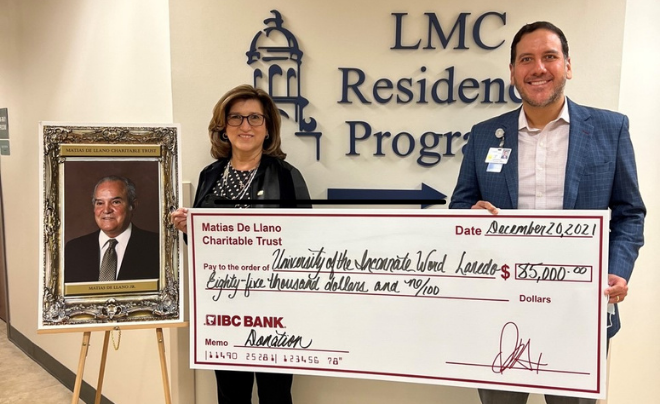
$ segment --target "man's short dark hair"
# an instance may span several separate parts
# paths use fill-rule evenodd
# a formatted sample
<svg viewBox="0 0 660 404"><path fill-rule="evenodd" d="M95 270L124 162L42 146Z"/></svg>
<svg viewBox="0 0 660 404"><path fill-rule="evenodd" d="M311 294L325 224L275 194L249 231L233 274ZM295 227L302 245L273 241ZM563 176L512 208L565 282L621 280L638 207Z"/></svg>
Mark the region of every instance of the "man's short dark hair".
<svg viewBox="0 0 660 404"><path fill-rule="evenodd" d="M135 207L135 202L137 198L136 189L135 184L128 178L114 175L110 175L102 178L97 182L94 188L92 196L92 203L95 204L95 198L97 189L100 184L107 182L120 182L124 184L127 193L128 205L131 207Z"/></svg>
<svg viewBox="0 0 660 404"><path fill-rule="evenodd" d="M569 56L569 49L568 42L562 30L551 23L546 21L538 21L533 23L527 24L518 31L514 37L511 46L511 58L510 63L515 65L516 53L516 47L523 35L533 32L539 29L546 29L556 34L559 38L561 42L563 55L566 60Z"/></svg>

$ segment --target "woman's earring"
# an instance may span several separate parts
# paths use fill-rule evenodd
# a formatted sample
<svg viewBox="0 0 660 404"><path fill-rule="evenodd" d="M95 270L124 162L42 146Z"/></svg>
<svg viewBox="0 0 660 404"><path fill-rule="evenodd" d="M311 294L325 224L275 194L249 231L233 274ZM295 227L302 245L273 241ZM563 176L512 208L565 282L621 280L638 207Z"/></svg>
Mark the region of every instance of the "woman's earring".
<svg viewBox="0 0 660 404"><path fill-rule="evenodd" d="M269 139L269 134L267 133L265 137L265 139Z"/></svg>
<svg viewBox="0 0 660 404"><path fill-rule="evenodd" d="M226 132L222 132L221 134L221 138L224 140L228 140L228 138Z"/></svg>

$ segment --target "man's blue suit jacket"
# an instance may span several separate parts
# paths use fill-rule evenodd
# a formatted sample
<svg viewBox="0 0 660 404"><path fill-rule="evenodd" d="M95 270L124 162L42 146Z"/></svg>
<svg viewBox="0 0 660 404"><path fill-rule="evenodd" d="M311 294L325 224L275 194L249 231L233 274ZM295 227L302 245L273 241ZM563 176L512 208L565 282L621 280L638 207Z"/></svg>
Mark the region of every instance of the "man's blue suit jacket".
<svg viewBox="0 0 660 404"><path fill-rule="evenodd" d="M629 132L629 124L627 116L614 112L581 106L567 99L570 121L568 156L565 177L563 209L611 209L609 248L609 273L617 275L629 281L639 249L643 244L643 225L646 211L639 190L634 154ZM464 148L464 156L457 183L449 207L455 209L469 209L479 200L487 201L501 209L516 209L518 205L518 121L520 109L513 111L480 123L473 127L467 144ZM485 161L489 148L499 146L500 140L494 135L497 129L504 129L504 147L512 149L508 163L504 165L500 173L487 172ZM620 327L618 307L608 330L608 337L614 336Z"/></svg>

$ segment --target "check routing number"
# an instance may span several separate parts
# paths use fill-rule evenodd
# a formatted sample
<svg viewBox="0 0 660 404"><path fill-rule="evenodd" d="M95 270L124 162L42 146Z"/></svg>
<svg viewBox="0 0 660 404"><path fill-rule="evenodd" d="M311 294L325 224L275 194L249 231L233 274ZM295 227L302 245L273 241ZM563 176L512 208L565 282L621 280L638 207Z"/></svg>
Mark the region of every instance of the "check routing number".
<svg viewBox="0 0 660 404"><path fill-rule="evenodd" d="M484 211L415 210L243 209L212 210L190 209L188 222L191 347L191 367L362 378L508 390L597 398L605 397L607 305L606 297L609 217L607 211L502 211L496 217Z"/></svg>

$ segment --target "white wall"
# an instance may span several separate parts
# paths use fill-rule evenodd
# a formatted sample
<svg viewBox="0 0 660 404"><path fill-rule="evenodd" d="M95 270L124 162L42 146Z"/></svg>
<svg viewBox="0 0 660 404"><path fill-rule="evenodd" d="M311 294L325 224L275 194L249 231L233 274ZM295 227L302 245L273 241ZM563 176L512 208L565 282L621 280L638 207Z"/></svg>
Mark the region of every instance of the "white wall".
<svg viewBox="0 0 660 404"><path fill-rule="evenodd" d="M464 78L503 78L508 85L509 43L516 31L526 22L544 19L557 22L570 38L576 79L569 83L568 90L575 101L611 109L618 108L620 63L603 64L599 45L607 48L607 54L619 61L621 53L625 1L612 1L604 8L599 2L562 0L545 5L531 4L524 6L515 0L457 2L381 0L376 7L369 1L339 0L323 2L280 1L276 4L266 0L253 0L248 13L242 0L171 1L173 92L174 119L184 125L185 141L182 146L184 178L196 182L198 172L212 160L209 154L207 128L213 106L227 90L241 83L252 83L253 66L248 66L246 55L254 35L265 28L263 20L274 17L270 11L275 9L282 13L285 27L295 35L302 49L302 92L311 104L305 109L306 116L315 118L322 135L321 161L314 160L313 141L294 136L298 124L290 120L283 120L283 147L290 161L304 173L313 198L325 198L327 188L369 187L374 188L418 189L424 183L448 195L452 193L461 158L444 157L439 164L426 169L415 163L420 146L408 157L396 157L392 151L392 138L384 140L385 156L375 158L375 136L357 145L360 156L345 156L349 149L347 120L364 120L372 126L373 132L388 131L394 136L401 131L407 131L417 138L427 131L443 133L450 131L466 133L474 123L515 107L512 103L504 105L457 102L451 105L409 103L404 105L393 103L363 105L351 94L352 104L338 104L341 94L341 67L361 68L368 77L361 90L372 99L370 85L383 76L394 81L409 76L415 81L426 78L429 87L436 79L446 76L445 69L455 65L455 86ZM469 12L467 50L441 49L436 39L434 50L415 50L390 50L394 43L394 12L407 12L404 22L404 45L427 37L426 11L435 13L447 32L455 19L461 12ZM471 39L472 25L481 14L490 11L507 12L507 25L503 26L492 17L484 25L484 40L488 43L507 42L495 51L480 50ZM462 143L456 140L453 151L458 154ZM582 15L592 15L586 22ZM576 13L565 13L569 7ZM593 38L594 29L600 34Z"/></svg>
<svg viewBox="0 0 660 404"><path fill-rule="evenodd" d="M324 137L322 162L313 161L307 144L290 134L297 128L289 121L284 121L284 145L291 161L303 171L314 197L324 198L327 187L411 188L423 181L449 194L453 187L460 158L447 159L431 169L420 168L413 161L392 156L377 158L371 156L372 150L362 150L362 157L347 157L346 119L364 119L373 124L375 130L398 131L408 129L417 134L427 130L469 130L471 124L513 108L506 106L372 105L338 105L340 76L337 67L360 67L372 82L377 78L420 77L419 66L428 66L430 80L438 70L454 64L460 73L478 77L508 77L508 46L513 35L523 23L542 19L554 22L564 30L569 40L575 78L567 84L567 95L578 102L631 114L635 107L626 108L619 102L620 92L629 90L620 85L622 60L636 67L638 63L623 56L624 22L629 22L626 27L626 44L630 46L629 31L641 14L649 19L647 10L632 7L626 16L626 2L608 2L607 8L599 1L558 1L541 5L536 3L472 1L467 3L382 1L378 3L340 0L322 3L291 1L272 2L258 1L251 3L251 12L245 14L243 2L228 0L221 3L210 0L198 0L194 3L171 1L174 117L186 127L183 147L184 177L194 183L198 171L209 162L206 128L214 104L225 91L237 84L252 82L252 68L246 65L245 53L253 35L263 28L262 20L271 17L270 9L282 11L286 27L296 35L305 54L303 58L305 95L311 103L307 113L317 119ZM392 12L408 12L407 23L423 23L422 14L429 11L437 13L444 22L463 11L475 14L493 10L507 12L508 25L492 34L506 39L506 46L496 51L392 51ZM469 389L334 378L295 376L294 395L299 402L318 404L343 403L478 403L476 393ZM622 305L624 330L615 340L612 357L611 403L653 402L642 398L657 395L654 384L645 378L658 377L652 364L636 373L642 364L643 351L634 350L635 364L619 362L634 356L616 354L628 344L624 337L636 331L627 313L626 305ZM212 404L214 383L211 372L197 371L197 404ZM650 132L636 132L637 120L649 119L653 115L632 116L635 144L654 142ZM631 369L637 370L629 377L646 380L634 392L618 373L631 374ZM651 292L651 283L644 284L648 290L637 290L636 274L629 304ZM650 322L642 326L649 339L658 332L658 322ZM642 252L638 268L643 268L647 246ZM532 396L530 403L544 402L539 396ZM638 393L641 400L627 400ZM640 169L647 163L640 157ZM652 2L641 2L649 8ZM411 32L424 32L422 27Z"/></svg>
<svg viewBox="0 0 660 404"><path fill-rule="evenodd" d="M75 372L82 334L36 335L37 317L39 184L37 122L43 120L102 122L182 122L184 135L182 146L184 180L195 183L199 169L210 161L206 129L214 103L230 86L251 80L251 70L232 45L263 28L261 21L269 16L274 3L255 0L247 10L243 1L172 0L169 5L163 0L117 1L64 0L49 2L36 0L0 0L0 107L8 107L12 155L0 157L5 208L11 325ZM561 1L543 6L534 4L522 10L525 22L545 18L567 29L575 74L566 91L578 102L619 110L630 115L643 195L650 210L646 228L647 245L643 248L631 284L630 296L622 306L623 331L613 340L609 404L653 404L660 395L658 375L660 321L655 312L655 292L660 276L652 264L658 262L659 219L652 206L658 199L658 140L653 119L660 109L660 85L655 77L660 65L654 42L659 33L660 7L655 0L619 1L603 6L601 1ZM285 139L286 150L309 180L314 196L322 199L327 183L322 180L344 170L366 169L352 180L360 184L392 184L372 169L394 163L403 173L391 180L409 188L413 182L444 183L455 176L457 163L426 170L408 161L388 157L388 164L345 158L345 128L341 122L354 112L337 104L337 65L357 66L374 75L387 75L387 64L371 65L374 51L385 62L415 69L424 57L407 62L384 48L391 40L385 40L375 48L354 32L356 52L343 43L332 45L332 30L342 24L321 23L344 13L424 12L424 6L390 0L378 3L342 2L280 2L286 18L300 32L312 32L315 25L325 33L318 39L305 37L306 65L321 75L310 78L308 97L317 103L309 113L316 118L327 115L330 123L321 128L329 139L335 134L323 163L313 162L307 144L299 139ZM414 384L298 376L293 386L297 403L313 404L478 403L474 390ZM132 331L123 333L121 350L110 352L104 392L115 404L163 402L154 332ZM395 130L414 126L396 126L395 118L415 120L415 130L451 120L451 129L467 130L472 123L500 112L495 107L464 108L455 120L430 107L421 110L366 107L357 109L354 117L367 116L374 122L384 113L392 116L378 129ZM197 392L189 391L185 339L179 332L166 332L166 339L173 342L170 354L175 402L209 404L215 400L212 372L197 372ZM459 6L468 11L500 9L520 10L520 2L506 1L493 6L490 1L457 5L453 2L429 3L428 9L440 11ZM101 334L93 335L85 380L95 386L101 342ZM508 50L476 59L502 75L507 75ZM215 7L233 7L239 17L214 12ZM328 65L319 50L334 52L338 59ZM620 25L609 26L603 22L624 19L625 4L625 30L622 38ZM513 14L505 36L508 42L515 31ZM366 26L364 30L381 29L384 36L392 35L389 28ZM441 67L452 63L439 57L433 63ZM343 173L332 185L345 185ZM242 42L234 47L246 52ZM529 403L542 403L536 396ZM593 46L603 40L607 46ZM331 45L315 46L314 41Z"/></svg>
<svg viewBox="0 0 660 404"><path fill-rule="evenodd" d="M641 190L648 212L645 224L646 245L642 248L630 285L629 296L621 306L622 330L613 341L610 369L611 380L609 386L610 398L608 402L612 404L641 403L656 403L660 394L658 363L660 359L660 316L656 314L657 289L660 284L660 272L657 268L660 257L660 219L656 205L660 198L660 188L658 180L660 165L657 152L660 148L660 138L657 134L657 115L660 110L660 82L656 78L660 68L660 57L655 39L660 35L660 4L656 1L632 1L627 3L619 110L628 114L631 124L631 133L636 153Z"/></svg>
<svg viewBox="0 0 660 404"><path fill-rule="evenodd" d="M6 225L10 320L12 326L74 372L77 368L82 333L37 335L37 285L39 281L39 207L38 121L133 123L172 123L171 75L169 41L169 8L166 1L156 0L98 2L81 0L46 1L32 0L0 0L0 39L3 51L0 57L0 104L9 108L11 155L1 157ZM150 403L163 401L160 366L154 330L123 331L119 351L110 348L103 393L115 403ZM94 331L86 364L85 381L96 386L103 333ZM176 338L176 333L166 330L166 342Z"/></svg>
<svg viewBox="0 0 660 404"><path fill-rule="evenodd" d="M422 169L410 160L391 156L377 158L370 156L371 150L362 151L362 157L346 157L347 145L345 119L364 119L374 124L374 130L397 131L410 128L415 134L427 130L467 130L474 123L513 107L453 106L339 105L339 67L360 67L372 82L379 77L421 77L417 69L423 65L436 70L452 65L463 66L460 73L508 78L508 45L513 34L524 23L542 19L554 22L564 30L569 40L575 78L567 84L567 95L577 102L628 113L632 121L633 140L637 146L642 189L647 205L658 197L652 181L659 171L654 157L658 141L651 128L653 114L658 104L648 84L657 70L657 59L649 45L653 26L658 17L658 6L651 1L609 2L605 8L600 1L558 1L541 5L536 3L471 1L467 3L382 1L377 3L339 0L323 3L292 1L270 2L254 0L247 14L241 1L198 0L194 3L171 1L174 116L186 129L183 147L184 177L194 183L199 170L209 162L206 128L214 103L228 89L239 83L251 83L253 68L246 66L245 52L253 35L263 28L262 20L271 17L269 11L274 8L282 12L286 27L296 35L304 52L304 94L311 102L308 114L317 119L324 134L322 162L313 161L307 144L289 134L297 128L290 122L284 121L284 145L291 161L303 171L314 197L324 198L327 187L411 188L420 181L451 193L460 159L447 159L431 169ZM630 298L622 306L624 329L613 341L609 403L654 403L658 394L656 362L660 357L653 343L660 329L658 319L643 308L651 301L655 272L647 271L657 253L652 246L657 243L657 220L651 212L647 226L647 246L643 249L632 281ZM393 37L390 12L409 12L408 22L420 22L422 12L433 11L446 20L465 10L476 14L490 10L507 11L508 25L497 32L507 40L507 46L492 52L396 52L389 50ZM334 378L295 376L294 394L298 402L317 404L346 403L478 403L476 393L469 389ZM212 404L214 383L211 372L197 371L197 404ZM542 397L533 396L529 403L542 403Z"/></svg>

